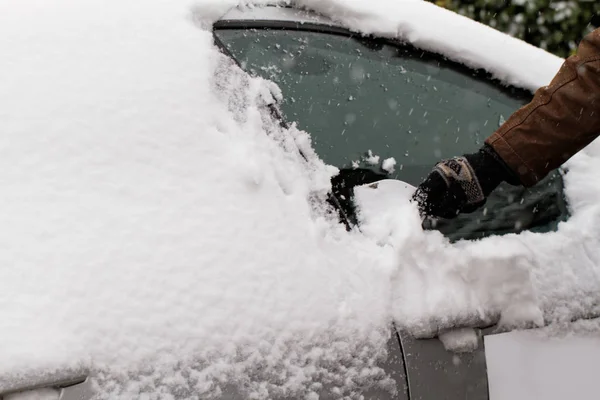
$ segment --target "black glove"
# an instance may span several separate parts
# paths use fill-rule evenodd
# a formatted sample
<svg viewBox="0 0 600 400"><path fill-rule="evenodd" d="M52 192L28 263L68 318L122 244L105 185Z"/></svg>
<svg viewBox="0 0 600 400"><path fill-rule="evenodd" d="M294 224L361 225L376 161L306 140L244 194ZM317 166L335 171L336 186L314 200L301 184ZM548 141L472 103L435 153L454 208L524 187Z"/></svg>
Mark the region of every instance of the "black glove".
<svg viewBox="0 0 600 400"><path fill-rule="evenodd" d="M417 202L421 215L427 217L433 217L449 219L456 217L460 213L470 213L484 205L488 196L503 180L513 184L518 184L518 180L514 174L490 146L485 145L476 153L457 157L439 162L413 195L413 200Z"/></svg>

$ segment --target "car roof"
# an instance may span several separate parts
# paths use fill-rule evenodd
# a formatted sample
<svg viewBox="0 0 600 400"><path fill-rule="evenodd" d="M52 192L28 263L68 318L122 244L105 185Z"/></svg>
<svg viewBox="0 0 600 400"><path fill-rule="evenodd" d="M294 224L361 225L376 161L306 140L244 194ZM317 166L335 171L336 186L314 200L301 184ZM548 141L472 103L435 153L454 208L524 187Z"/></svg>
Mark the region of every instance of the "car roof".
<svg viewBox="0 0 600 400"><path fill-rule="evenodd" d="M367 8L367 2L354 2L344 3L331 0L302 0L292 1L290 5L282 6L277 2L266 0L252 6L239 6L231 9L222 16L221 20L249 20L282 21L302 23L312 23L344 28L363 34L407 41L415 47L439 54L474 69L483 69L505 84L534 91L550 82L564 60L539 48L472 20L425 1L398 2L398 6L389 11L381 7Z"/></svg>

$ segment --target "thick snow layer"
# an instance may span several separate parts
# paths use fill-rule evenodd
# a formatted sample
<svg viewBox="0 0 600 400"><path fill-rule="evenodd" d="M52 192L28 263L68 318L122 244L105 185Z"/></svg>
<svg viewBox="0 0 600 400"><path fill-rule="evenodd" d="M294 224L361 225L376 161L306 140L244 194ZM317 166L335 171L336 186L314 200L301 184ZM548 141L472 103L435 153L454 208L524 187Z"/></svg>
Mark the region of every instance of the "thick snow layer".
<svg viewBox="0 0 600 400"><path fill-rule="evenodd" d="M132 399L147 395L163 398L174 392L206 398L221 391L225 383L236 381L260 398L268 392L308 395L320 381L339 387L340 393L348 393L358 381L382 380L373 361L384 355L388 332L393 249L382 249L357 233L350 234L324 212L323 199L334 171L314 157L307 134L296 130L284 131L258 111L271 98L269 84L247 78L213 47L211 34L195 24L188 1L125 0L110 4L100 0L22 1L0 3L0 119L2 123L0 168L3 191L0 200L0 379L4 380L69 367L90 367L106 397ZM310 158L308 163L298 155L299 145Z"/></svg>
<svg viewBox="0 0 600 400"><path fill-rule="evenodd" d="M542 235L530 233L452 245L438 233L421 231L419 215L405 193L370 220L363 209L364 229L348 233L326 209L324 200L334 168L324 165L312 151L309 135L294 128L285 130L259 110L278 92L263 80L250 79L216 50L206 29L222 9L181 0L124 0L112 3L99 0L0 1L0 156L0 225L0 382L70 368L90 368L103 398L113 398L207 398L224 392L231 381L248 390L255 399L283 393L310 399L323 383L333 386L339 395L358 396L353 389L363 383L390 385L375 365L384 355L390 320L417 335L429 336L452 327L500 316L507 325L532 325L545 320L564 320L594 312L600 301L600 186L596 177L600 162L598 144L572 161L566 184L575 215L555 233ZM350 2L346 13L340 2L322 0L311 5L357 26L388 27L370 13L383 10L376 1ZM300 147L309 160L298 156Z"/></svg>
<svg viewBox="0 0 600 400"><path fill-rule="evenodd" d="M563 61L561 58L513 37L426 1L416 0L378 0L374 1L356 0L254 0L244 2L243 13L235 12L226 15L237 18L276 19L294 18L300 21L337 24L356 32L406 41L419 48L444 55L453 60L477 69L484 69L503 82L533 91L549 83ZM311 10L325 17L320 19L302 14L292 16L289 11L282 9L278 14L273 7L261 8L261 5L281 4ZM237 2L232 0L218 2L222 7L223 14ZM205 4L217 4L216 0L198 0Z"/></svg>

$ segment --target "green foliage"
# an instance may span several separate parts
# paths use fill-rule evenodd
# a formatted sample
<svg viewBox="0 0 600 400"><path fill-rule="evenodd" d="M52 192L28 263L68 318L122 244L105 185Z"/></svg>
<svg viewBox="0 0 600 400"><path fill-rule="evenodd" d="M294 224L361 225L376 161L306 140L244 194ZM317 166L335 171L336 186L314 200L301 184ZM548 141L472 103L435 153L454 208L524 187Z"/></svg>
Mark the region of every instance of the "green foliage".
<svg viewBox="0 0 600 400"><path fill-rule="evenodd" d="M582 37L595 28L600 26L600 0L565 0L561 1L551 0L428 0L495 28L562 57L567 57L573 53Z"/></svg>

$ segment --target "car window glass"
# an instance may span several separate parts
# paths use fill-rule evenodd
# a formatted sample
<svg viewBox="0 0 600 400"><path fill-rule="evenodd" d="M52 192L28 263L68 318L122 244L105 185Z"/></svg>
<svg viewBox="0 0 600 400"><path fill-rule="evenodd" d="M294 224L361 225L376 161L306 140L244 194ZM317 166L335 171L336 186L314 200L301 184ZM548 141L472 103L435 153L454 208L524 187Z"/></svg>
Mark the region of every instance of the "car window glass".
<svg viewBox="0 0 600 400"><path fill-rule="evenodd" d="M492 132L513 112L528 100L483 79L476 78L473 73L420 51L347 36L308 31L260 29L256 30L228 29L215 32L219 38L247 71L274 81L281 87L284 97L281 107L286 119L297 122L298 126L311 134L315 150L326 162L347 170L368 171L375 178L397 178L417 186L440 159L475 151ZM542 197L549 204L561 202L559 179L555 178L532 192L504 187L489 200L493 212L483 211L468 218L441 225L439 229L465 238L471 233L512 231L540 224L531 222L539 218L540 209L534 210ZM557 203L543 219L545 224L561 215L562 206ZM527 209L527 221L523 221L522 209Z"/></svg>

